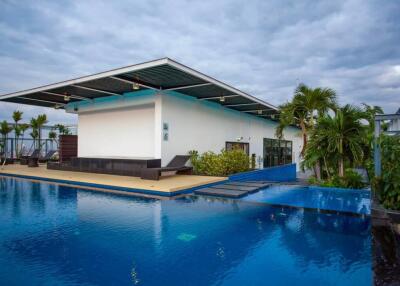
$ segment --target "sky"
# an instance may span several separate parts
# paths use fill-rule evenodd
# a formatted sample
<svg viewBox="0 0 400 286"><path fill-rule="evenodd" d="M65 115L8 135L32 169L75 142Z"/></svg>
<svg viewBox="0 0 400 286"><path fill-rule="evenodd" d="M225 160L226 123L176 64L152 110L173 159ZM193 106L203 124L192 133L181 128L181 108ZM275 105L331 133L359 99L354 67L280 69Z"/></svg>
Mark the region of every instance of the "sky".
<svg viewBox="0 0 400 286"><path fill-rule="evenodd" d="M340 103L380 105L386 113L394 113L400 106L400 1L395 0L303 1L268 0L254 1L166 1L160 0L136 1L39 1L0 0L0 94L12 92L164 57L168 57L242 90L275 105L280 105L291 98L296 85L301 82L313 87L321 86L335 89ZM59 110L0 102L0 120L11 118L12 111L16 109L23 111L26 120L40 113L46 113L51 123L76 124L77 117Z"/></svg>

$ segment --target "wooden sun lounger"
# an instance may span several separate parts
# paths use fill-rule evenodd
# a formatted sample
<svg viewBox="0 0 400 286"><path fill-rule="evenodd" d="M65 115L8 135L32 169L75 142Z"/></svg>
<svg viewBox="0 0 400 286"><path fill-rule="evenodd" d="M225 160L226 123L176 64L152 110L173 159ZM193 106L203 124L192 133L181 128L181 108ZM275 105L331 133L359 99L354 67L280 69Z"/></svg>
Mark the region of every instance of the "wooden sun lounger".
<svg viewBox="0 0 400 286"><path fill-rule="evenodd" d="M20 160L20 164L23 165L27 165L31 167L33 167L37 165L37 160L39 159L40 153L40 149L35 149L30 155L22 156L21 156Z"/></svg>
<svg viewBox="0 0 400 286"><path fill-rule="evenodd" d="M49 151L48 151L44 157L40 157L39 160L40 163L45 163L51 160L51 159L57 151L58 150L51 150Z"/></svg>
<svg viewBox="0 0 400 286"><path fill-rule="evenodd" d="M142 170L141 171L141 177L142 179L153 180L158 180L162 176L168 176L178 174L191 174L192 172L192 167L189 167L185 166L185 165L190 158L190 156L188 155L177 155L170 161L166 167L156 168L146 168Z"/></svg>

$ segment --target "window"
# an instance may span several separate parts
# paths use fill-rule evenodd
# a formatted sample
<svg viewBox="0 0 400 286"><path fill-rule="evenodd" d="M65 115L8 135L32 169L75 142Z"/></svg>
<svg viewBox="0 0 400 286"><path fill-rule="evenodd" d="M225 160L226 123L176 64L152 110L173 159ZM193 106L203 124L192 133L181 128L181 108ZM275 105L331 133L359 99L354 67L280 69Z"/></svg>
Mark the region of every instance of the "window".
<svg viewBox="0 0 400 286"><path fill-rule="evenodd" d="M263 147L264 167L270 167L280 165L288 164L292 163L292 141L280 140L274 139L264 138Z"/></svg>
<svg viewBox="0 0 400 286"><path fill-rule="evenodd" d="M226 142L226 147L224 148L228 151L232 150L237 149L243 150L248 156L249 154L249 143L235 142Z"/></svg>

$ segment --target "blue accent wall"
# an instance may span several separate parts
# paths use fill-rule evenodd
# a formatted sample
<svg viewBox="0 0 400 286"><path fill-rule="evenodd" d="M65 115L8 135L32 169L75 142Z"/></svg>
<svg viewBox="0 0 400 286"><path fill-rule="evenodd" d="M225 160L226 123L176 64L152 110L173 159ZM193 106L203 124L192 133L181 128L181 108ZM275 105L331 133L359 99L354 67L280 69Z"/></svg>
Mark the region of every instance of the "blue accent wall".
<svg viewBox="0 0 400 286"><path fill-rule="evenodd" d="M229 176L229 180L234 181L264 181L262 180L268 181L287 182L296 180L296 164L286 164L288 165L277 166L269 168L260 169L258 170L240 173Z"/></svg>
<svg viewBox="0 0 400 286"><path fill-rule="evenodd" d="M153 90L147 89L149 90L142 90L133 92L129 92L125 93L121 96L116 95L112 96L97 97L90 101L88 100L68 103L65 107L66 112L72 112L76 108L82 108L94 106L104 106L111 103L123 101L132 101L140 99L151 98L158 92Z"/></svg>

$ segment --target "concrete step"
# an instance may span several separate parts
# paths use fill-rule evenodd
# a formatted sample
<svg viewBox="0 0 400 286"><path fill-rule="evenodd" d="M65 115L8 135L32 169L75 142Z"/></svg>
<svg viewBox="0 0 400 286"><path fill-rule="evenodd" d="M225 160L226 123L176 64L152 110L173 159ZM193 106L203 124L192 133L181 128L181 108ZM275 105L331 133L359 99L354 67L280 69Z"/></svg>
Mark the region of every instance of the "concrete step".
<svg viewBox="0 0 400 286"><path fill-rule="evenodd" d="M240 198L248 194L248 193L249 192L236 190L222 189L212 187L208 188L205 188L194 191L195 194L200 195L206 195L222 197L231 198Z"/></svg>
<svg viewBox="0 0 400 286"><path fill-rule="evenodd" d="M247 186L250 187L257 187L262 188L267 187L271 185L271 183L259 183L243 181L234 181L226 183L226 185Z"/></svg>
<svg viewBox="0 0 400 286"><path fill-rule="evenodd" d="M240 191L253 192L258 190L259 188L260 187L243 186L237 185L223 184L219 184L221 185L217 185L213 186L213 188L222 189L226 189L234 191Z"/></svg>

